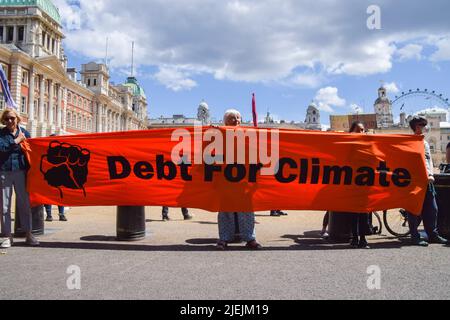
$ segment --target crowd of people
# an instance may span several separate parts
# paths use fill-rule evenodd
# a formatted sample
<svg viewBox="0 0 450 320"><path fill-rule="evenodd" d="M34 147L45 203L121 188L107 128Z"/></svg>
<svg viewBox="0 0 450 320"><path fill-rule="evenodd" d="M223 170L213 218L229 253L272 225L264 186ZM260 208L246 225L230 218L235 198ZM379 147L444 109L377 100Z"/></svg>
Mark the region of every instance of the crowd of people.
<svg viewBox="0 0 450 320"><path fill-rule="evenodd" d="M29 165L20 145L31 136L27 131L20 127L21 119L15 110L8 109L3 112L0 121L5 127L0 130L0 184L2 191L0 207L1 211L1 229L0 248L10 248L13 242L11 227L11 205L13 188L16 194L17 213L20 218L22 230L27 234L25 244L32 246L38 246L39 242L32 234L30 201L26 188L26 176ZM437 227L437 216L438 210L434 185L434 178L433 165L429 144L425 141L425 157L429 183L421 215L418 217L408 213L408 220L413 245L426 246L430 243L448 244L448 240L440 236ZM246 247L252 250L257 250L263 247L256 241L255 222L255 212L218 212L218 223L219 239L216 246L218 250L226 250L229 244L235 241L237 232L239 232L240 239L246 243ZM352 239L350 245L356 248L370 248L366 238L370 234L370 214L362 212L353 215L351 223ZM424 135L428 124L427 119L421 116L414 116L410 123L411 130L417 135ZM237 127L241 125L242 117L238 110L228 110L224 117L224 125ZM361 122L356 122L351 126L350 133L357 134L365 134L365 129ZM419 236L418 227L422 219L428 237L426 241ZM327 227L329 219L329 211L324 218L322 236L327 237ZM64 207L58 207L59 221L67 221ZM45 205L48 223L52 221L52 205ZM187 208L181 208L185 221L193 218ZM168 207L162 207L162 220L169 221ZM270 216L282 216L287 214L279 210L271 210ZM446 149L447 163L450 163L450 143ZM450 164L440 168L443 172L450 172Z"/></svg>

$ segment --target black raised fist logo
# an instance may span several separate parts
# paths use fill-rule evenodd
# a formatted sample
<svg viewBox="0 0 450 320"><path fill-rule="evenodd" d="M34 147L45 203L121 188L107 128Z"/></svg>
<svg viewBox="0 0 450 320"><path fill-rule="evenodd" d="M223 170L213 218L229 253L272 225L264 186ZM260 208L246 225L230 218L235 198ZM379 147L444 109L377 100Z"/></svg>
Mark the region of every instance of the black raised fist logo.
<svg viewBox="0 0 450 320"><path fill-rule="evenodd" d="M83 190L84 197L87 195L83 185L87 182L88 170L88 163L90 159L90 151L77 146L72 145L65 143L61 143L57 141L52 141L49 145L47 154L42 156L41 161L40 170L44 176L49 185L58 189L62 199L63 197L62 187L78 190Z"/></svg>

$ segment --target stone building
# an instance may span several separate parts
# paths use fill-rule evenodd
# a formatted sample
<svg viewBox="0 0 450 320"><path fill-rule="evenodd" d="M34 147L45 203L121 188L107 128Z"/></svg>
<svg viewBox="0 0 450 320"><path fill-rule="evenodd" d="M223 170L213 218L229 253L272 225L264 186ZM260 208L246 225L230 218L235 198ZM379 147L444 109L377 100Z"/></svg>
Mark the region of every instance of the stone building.
<svg viewBox="0 0 450 320"><path fill-rule="evenodd" d="M375 112L377 119L377 128L385 128L392 127L394 124L393 113L392 108L392 104L388 97L386 88L383 86L378 89L378 97L374 104Z"/></svg>
<svg viewBox="0 0 450 320"><path fill-rule="evenodd" d="M59 11L50 0L0 0L0 62L6 73L9 81L12 95L18 106L25 125L33 136L46 136L53 133L60 134L74 134L147 129L147 99L144 91L135 78L131 77L122 85L111 85L108 69L105 65L92 62L82 65L81 80L75 68L67 68L68 63L62 44L64 38ZM4 108L3 96L0 95L0 109Z"/></svg>

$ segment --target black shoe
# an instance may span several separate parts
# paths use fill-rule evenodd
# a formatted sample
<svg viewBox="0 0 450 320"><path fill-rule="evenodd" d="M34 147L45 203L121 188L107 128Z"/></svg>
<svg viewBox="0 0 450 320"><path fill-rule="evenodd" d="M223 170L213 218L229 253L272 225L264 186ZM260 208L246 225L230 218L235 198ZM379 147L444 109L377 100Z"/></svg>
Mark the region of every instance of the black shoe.
<svg viewBox="0 0 450 320"><path fill-rule="evenodd" d="M193 218L193 216L189 214L184 216L184 220L192 220Z"/></svg>
<svg viewBox="0 0 450 320"><path fill-rule="evenodd" d="M45 221L48 222L53 222L53 218L51 216L47 216Z"/></svg>
<svg viewBox="0 0 450 320"><path fill-rule="evenodd" d="M429 243L438 244L449 244L449 241L446 239L440 236L436 236L430 239Z"/></svg>
<svg viewBox="0 0 450 320"><path fill-rule="evenodd" d="M370 246L369 246L367 241L360 241L358 245L358 248L363 249L370 249Z"/></svg>
<svg viewBox="0 0 450 320"><path fill-rule="evenodd" d="M68 221L66 217L64 216L66 215L60 215L59 217L59 221Z"/></svg>
<svg viewBox="0 0 450 320"><path fill-rule="evenodd" d="M165 221L170 221L170 220L169 216L164 216L166 215L162 216L162 220Z"/></svg>
<svg viewBox="0 0 450 320"><path fill-rule="evenodd" d="M350 245L350 246L355 248L359 246L359 242L357 238L352 238Z"/></svg>
<svg viewBox="0 0 450 320"><path fill-rule="evenodd" d="M281 211L278 211L278 214L281 216L288 216L288 214Z"/></svg>
<svg viewBox="0 0 450 320"><path fill-rule="evenodd" d="M271 211L270 216L279 217L280 215L281 214L277 211Z"/></svg>

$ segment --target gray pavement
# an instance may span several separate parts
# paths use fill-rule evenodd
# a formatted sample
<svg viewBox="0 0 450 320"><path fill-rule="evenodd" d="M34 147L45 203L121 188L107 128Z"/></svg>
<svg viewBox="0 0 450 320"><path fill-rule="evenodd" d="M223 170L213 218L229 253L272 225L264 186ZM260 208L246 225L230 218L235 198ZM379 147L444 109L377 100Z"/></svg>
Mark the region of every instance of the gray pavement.
<svg viewBox="0 0 450 320"><path fill-rule="evenodd" d="M0 280L0 299L187 299L199 300L223 299L238 300L245 299L276 300L309 299L450 299L450 248L439 245L432 245L428 248L411 247L392 237L386 236L375 236L370 238L371 250L350 249L347 244L331 244L319 238L323 212L289 212L289 217L270 217L268 212L257 213L257 239L264 245L264 249L256 252L246 250L243 243L232 245L229 251L219 252L214 247L217 237L216 214L197 210L191 210L195 217L192 221L183 221L180 209L170 209L170 215L174 220L162 223L160 208L152 207L147 208L147 239L133 243L115 243L115 207L71 208L68 214L69 221L46 223L46 235L40 238L42 246L38 248L22 247L23 240L17 239L14 247L0 254L2 273ZM367 271L373 265L380 273L380 289L369 289L367 283L376 283Z"/></svg>

